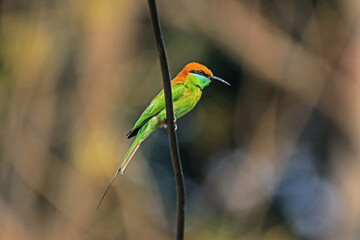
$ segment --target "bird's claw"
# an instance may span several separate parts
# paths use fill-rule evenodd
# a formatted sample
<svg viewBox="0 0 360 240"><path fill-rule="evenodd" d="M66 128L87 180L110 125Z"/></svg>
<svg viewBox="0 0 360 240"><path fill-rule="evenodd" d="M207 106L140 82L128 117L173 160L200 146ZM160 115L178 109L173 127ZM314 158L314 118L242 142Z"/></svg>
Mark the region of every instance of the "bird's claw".
<svg viewBox="0 0 360 240"><path fill-rule="evenodd" d="M174 131L178 131L177 130L176 117L174 117L174 122L173 120L174 126Z"/></svg>

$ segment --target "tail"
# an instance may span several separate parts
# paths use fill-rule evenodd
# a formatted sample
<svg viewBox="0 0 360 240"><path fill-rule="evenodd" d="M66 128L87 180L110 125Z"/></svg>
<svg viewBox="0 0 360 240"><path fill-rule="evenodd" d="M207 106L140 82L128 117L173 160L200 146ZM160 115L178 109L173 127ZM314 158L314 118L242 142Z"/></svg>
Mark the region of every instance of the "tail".
<svg viewBox="0 0 360 240"><path fill-rule="evenodd" d="M98 210L104 198L111 186L119 172L122 174L123 174L127 166L134 155L138 149L141 143L144 139L142 139L142 131L140 131L137 135L136 139L135 139L127 153L123 161L118 169L115 173L111 181L105 191L97 207Z"/></svg>

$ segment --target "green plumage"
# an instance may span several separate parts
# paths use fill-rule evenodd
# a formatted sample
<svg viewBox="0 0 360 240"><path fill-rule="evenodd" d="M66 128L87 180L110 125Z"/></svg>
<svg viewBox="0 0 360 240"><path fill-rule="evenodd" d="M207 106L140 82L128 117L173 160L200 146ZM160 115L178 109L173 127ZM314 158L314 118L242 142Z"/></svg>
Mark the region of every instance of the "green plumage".
<svg viewBox="0 0 360 240"><path fill-rule="evenodd" d="M158 128L166 125L166 115L164 91L162 90L151 102L139 118L131 130L128 134L128 138L136 135L136 138L129 150L118 170L123 174L127 166L133 155L141 143L153 132ZM172 85L172 97L175 117L178 119L193 109L200 99L202 93L202 89L210 83L209 79L205 77L193 74L189 74L183 83Z"/></svg>
<svg viewBox="0 0 360 240"><path fill-rule="evenodd" d="M212 75L211 71L201 64L193 63L189 63L182 71L172 82L172 96L174 112L176 119L178 119L186 114L193 109L201 97L203 89L210 84L211 80L217 80L229 84L223 80ZM136 137L120 166L117 170L108 187L102 197L98 206L99 207L103 199L115 178L119 172L123 174L130 161L142 142L153 132L158 128L166 125L166 115L164 91L162 90L150 103L148 107L144 111L134 125L131 131L127 135L128 139L136 135Z"/></svg>
<svg viewBox="0 0 360 240"><path fill-rule="evenodd" d="M147 122L153 117L163 110L165 110L165 104L164 91L162 90L151 102L149 105L141 115L137 121L134 125L132 129L128 134L128 138L130 138L136 135L138 130ZM172 86L172 96L173 102L175 102L181 98L185 90L184 84L177 84Z"/></svg>

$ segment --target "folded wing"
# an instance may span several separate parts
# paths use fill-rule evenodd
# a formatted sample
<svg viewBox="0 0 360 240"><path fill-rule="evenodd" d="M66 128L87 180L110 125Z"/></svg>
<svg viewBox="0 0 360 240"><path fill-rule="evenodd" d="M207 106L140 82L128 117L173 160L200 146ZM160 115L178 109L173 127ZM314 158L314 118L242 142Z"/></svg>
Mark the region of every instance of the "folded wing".
<svg viewBox="0 0 360 240"><path fill-rule="evenodd" d="M151 102L141 115L135 124L132 129L126 136L129 138L136 136L141 127L153 117L155 116L161 111L165 109L165 104L164 91L162 90ZM172 85L172 96L173 102L174 102L180 98L184 92L185 88L185 86L182 82L178 84Z"/></svg>

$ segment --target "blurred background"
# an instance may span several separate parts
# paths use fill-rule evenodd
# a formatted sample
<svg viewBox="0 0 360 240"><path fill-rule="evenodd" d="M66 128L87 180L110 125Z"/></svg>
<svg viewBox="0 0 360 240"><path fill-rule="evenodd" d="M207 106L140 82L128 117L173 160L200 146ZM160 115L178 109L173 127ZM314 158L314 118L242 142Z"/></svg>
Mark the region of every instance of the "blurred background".
<svg viewBox="0 0 360 240"><path fill-rule="evenodd" d="M355 240L360 238L360 1L348 0L210 0L159 1L158 5L172 78L189 62L196 61L206 65L218 76L232 83L231 87L214 82L204 92L202 99L193 111L178 121L178 135L187 191L186 239L197 240L248 239L252 240L333 239ZM162 88L160 67L146 1L132 0L36 0L1 0L0 8L0 239L157 239L174 239L176 199L175 186L166 130L160 129L144 142L123 176L119 175L99 210L95 211L98 201L131 143L125 136L149 102Z"/></svg>

